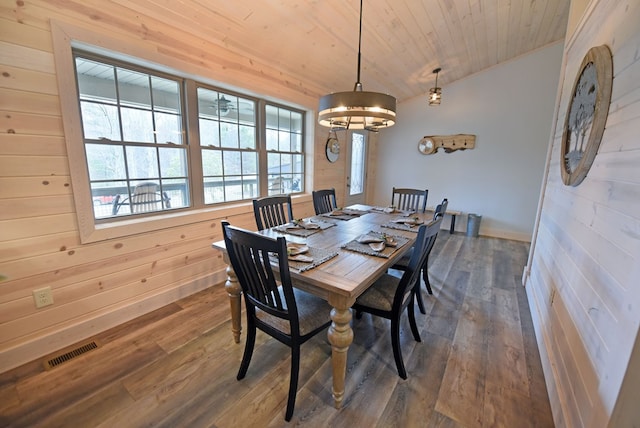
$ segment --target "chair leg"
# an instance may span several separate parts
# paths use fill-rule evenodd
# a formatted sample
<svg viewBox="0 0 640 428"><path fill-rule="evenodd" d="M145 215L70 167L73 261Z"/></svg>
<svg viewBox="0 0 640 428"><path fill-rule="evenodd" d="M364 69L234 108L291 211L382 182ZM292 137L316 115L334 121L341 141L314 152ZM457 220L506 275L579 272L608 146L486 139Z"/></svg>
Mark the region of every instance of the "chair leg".
<svg viewBox="0 0 640 428"><path fill-rule="evenodd" d="M399 376L403 379L407 379L406 371L404 365L400 347L399 332L400 324L398 319L391 319L391 332L392 346L394 357L398 372Z"/></svg>
<svg viewBox="0 0 640 428"><path fill-rule="evenodd" d="M237 375L237 380L240 380L244 378L247 372L251 359L254 348L255 341L256 335L256 328L255 324L250 321L248 321L246 336L246 340L244 352L242 360L239 371Z"/></svg>
<svg viewBox="0 0 640 428"><path fill-rule="evenodd" d="M422 297L420 286L420 281L418 277L417 282L415 288L415 294L419 309L422 314L426 314L426 311Z"/></svg>
<svg viewBox="0 0 640 428"><path fill-rule="evenodd" d="M408 314L411 330L413 334L414 338L417 342L421 342L421 339L417 325L415 317L414 302L413 295L410 303L407 307Z"/></svg>
<svg viewBox="0 0 640 428"><path fill-rule="evenodd" d="M422 268L423 278L428 292L431 296L433 294L428 274L428 257L427 257Z"/></svg>
<svg viewBox="0 0 640 428"><path fill-rule="evenodd" d="M292 356L291 365L290 382L287 406L286 412L285 419L288 423L291 420L294 410L295 403L297 391L299 371L300 357L300 345L294 345L291 349Z"/></svg>

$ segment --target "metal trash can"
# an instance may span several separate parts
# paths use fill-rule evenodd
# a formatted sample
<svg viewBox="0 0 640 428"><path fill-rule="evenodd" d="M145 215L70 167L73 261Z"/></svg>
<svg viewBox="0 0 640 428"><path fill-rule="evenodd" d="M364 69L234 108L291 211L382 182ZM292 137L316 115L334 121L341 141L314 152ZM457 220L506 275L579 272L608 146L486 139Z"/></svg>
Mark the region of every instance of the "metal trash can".
<svg viewBox="0 0 640 428"><path fill-rule="evenodd" d="M469 212L467 220L467 225L466 236L473 237L478 237L481 220L483 216Z"/></svg>

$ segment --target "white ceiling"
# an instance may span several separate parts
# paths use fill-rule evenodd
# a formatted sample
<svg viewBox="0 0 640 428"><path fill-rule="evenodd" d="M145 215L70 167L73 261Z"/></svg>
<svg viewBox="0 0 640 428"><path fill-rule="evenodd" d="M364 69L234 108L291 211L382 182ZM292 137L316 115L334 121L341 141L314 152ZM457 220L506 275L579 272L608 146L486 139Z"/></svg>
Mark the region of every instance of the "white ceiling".
<svg viewBox="0 0 640 428"><path fill-rule="evenodd" d="M434 68L442 67L437 83L442 86L564 38L571 0L363 0L362 65L361 80L364 90L389 93L401 101L427 93L434 84ZM252 61L269 65L304 84L306 93L321 95L331 92L352 90L356 80L360 0L148 0L118 1L121 7L132 9L136 16L150 18L162 25L224 47Z"/></svg>
<svg viewBox="0 0 640 428"><path fill-rule="evenodd" d="M361 81L365 90L389 93L401 101L426 93L434 83L433 69L442 67L438 80L441 86L562 39L565 34L571 0L363 0L362 64ZM153 16L166 16L174 20L177 14L195 22L191 27L196 32L201 24L206 24L208 32L216 32L226 47L277 68L306 82L319 93L352 90L356 79L360 0L275 0L223 1L183 0L179 1L157 1L157 7L169 9L164 13L155 12Z"/></svg>

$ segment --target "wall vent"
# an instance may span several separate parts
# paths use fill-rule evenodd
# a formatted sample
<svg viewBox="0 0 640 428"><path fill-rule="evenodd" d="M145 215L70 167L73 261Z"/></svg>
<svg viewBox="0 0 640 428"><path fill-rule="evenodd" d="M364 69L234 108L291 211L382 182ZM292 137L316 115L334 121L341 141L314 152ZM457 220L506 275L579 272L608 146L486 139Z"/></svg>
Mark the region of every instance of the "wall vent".
<svg viewBox="0 0 640 428"><path fill-rule="evenodd" d="M94 341L92 341L81 345L69 351L63 353L59 355L54 355L53 358L48 359L44 364L46 370L49 370L63 363L71 360L83 354L98 348L98 344Z"/></svg>

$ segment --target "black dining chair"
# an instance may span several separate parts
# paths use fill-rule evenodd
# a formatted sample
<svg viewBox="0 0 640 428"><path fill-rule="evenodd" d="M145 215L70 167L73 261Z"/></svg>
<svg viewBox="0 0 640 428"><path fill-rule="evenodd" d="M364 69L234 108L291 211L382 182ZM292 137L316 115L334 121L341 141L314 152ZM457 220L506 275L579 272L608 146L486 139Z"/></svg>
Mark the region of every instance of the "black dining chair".
<svg viewBox="0 0 640 428"><path fill-rule="evenodd" d="M291 363L289 389L285 420L290 421L294 410L298 381L301 345L328 327L331 322L330 315L331 307L325 300L293 287L288 262L286 238L282 237L275 239L253 232L234 227L224 220L222 224L225 243L231 265L234 270L243 293L246 308L247 328L245 348L237 379L242 380L247 373L254 349L257 328L291 348ZM273 268L271 257L276 257L278 266Z"/></svg>
<svg viewBox="0 0 640 428"><path fill-rule="evenodd" d="M335 188L330 189L316 190L312 191L312 197L316 216L333 211L337 206L335 192Z"/></svg>
<svg viewBox="0 0 640 428"><path fill-rule="evenodd" d="M254 214L258 230L262 230L285 224L291 222L293 219L293 215L291 199L290 195L277 195L273 196L269 196L253 200Z"/></svg>
<svg viewBox="0 0 640 428"><path fill-rule="evenodd" d="M393 188L391 205L395 206L398 210L412 210L416 212L426 212L426 207L428 195L428 189L423 190L407 188L397 188Z"/></svg>
<svg viewBox="0 0 640 428"><path fill-rule="evenodd" d="M398 373L401 378L406 379L407 377L400 346L400 321L403 311L407 310L411 329L414 339L419 342L421 341L415 318L414 301L416 289L415 285L417 281L420 269L432 248L440 228L441 218L430 222L429 224L420 226L409 263L401 278L387 273L374 282L362 295L357 298L353 308L356 312L356 318L360 318L363 312L391 320L391 338L394 357Z"/></svg>
<svg viewBox="0 0 640 428"><path fill-rule="evenodd" d="M408 265L413 251L413 247L406 253L391 268L403 271L405 271ZM429 256L428 254L421 269L422 271L422 275L428 294L433 294L428 274L428 264ZM433 220L442 219L445 213L448 205L448 200L445 198L436 208L434 213ZM416 287L416 299L421 313L426 315L426 310L420 290L419 278L418 276Z"/></svg>

